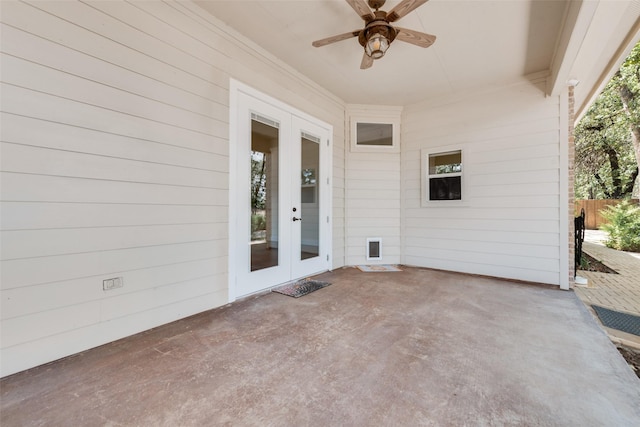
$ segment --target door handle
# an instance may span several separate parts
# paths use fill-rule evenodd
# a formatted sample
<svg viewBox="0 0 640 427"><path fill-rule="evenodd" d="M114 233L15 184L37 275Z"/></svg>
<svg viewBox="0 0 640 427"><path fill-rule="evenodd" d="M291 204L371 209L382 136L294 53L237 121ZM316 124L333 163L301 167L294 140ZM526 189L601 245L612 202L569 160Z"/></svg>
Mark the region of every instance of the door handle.
<svg viewBox="0 0 640 427"><path fill-rule="evenodd" d="M296 221L302 221L302 218L293 217L293 221L295 222Z"/></svg>

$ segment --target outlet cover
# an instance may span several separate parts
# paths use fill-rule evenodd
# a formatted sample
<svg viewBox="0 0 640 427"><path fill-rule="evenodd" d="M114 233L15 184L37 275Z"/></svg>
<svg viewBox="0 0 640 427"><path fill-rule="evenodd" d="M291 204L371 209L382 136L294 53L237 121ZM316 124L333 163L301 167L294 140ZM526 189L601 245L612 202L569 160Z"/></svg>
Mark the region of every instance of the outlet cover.
<svg viewBox="0 0 640 427"><path fill-rule="evenodd" d="M103 280L103 290L105 291L123 287L123 278L121 277L117 277L115 278L107 279Z"/></svg>
<svg viewBox="0 0 640 427"><path fill-rule="evenodd" d="M121 277L117 277L111 280L113 280L113 288L119 288L123 287L123 278Z"/></svg>

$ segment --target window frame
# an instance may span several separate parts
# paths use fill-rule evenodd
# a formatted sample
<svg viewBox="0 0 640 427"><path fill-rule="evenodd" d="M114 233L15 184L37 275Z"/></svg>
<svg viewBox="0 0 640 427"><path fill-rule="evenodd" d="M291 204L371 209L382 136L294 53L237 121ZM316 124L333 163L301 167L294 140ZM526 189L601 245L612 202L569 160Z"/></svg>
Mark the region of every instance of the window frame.
<svg viewBox="0 0 640 427"><path fill-rule="evenodd" d="M468 196L466 186L466 176L468 173L468 168L465 162L465 151L464 147L458 146L450 146L448 147L440 147L421 150L421 201L423 207L440 207L463 206L468 205ZM461 198L452 200L444 200L430 199L430 179L435 178L453 177L460 176ZM430 157L441 155L445 155L457 153L458 151L460 154L462 168L460 172L455 172L443 174L431 174L429 164Z"/></svg>
<svg viewBox="0 0 640 427"><path fill-rule="evenodd" d="M388 111L372 111L369 113L359 112L354 114L350 114L350 146L351 152L375 152L400 153L400 110L396 111L390 106ZM392 125L392 145L366 145L357 143L357 123L378 124Z"/></svg>

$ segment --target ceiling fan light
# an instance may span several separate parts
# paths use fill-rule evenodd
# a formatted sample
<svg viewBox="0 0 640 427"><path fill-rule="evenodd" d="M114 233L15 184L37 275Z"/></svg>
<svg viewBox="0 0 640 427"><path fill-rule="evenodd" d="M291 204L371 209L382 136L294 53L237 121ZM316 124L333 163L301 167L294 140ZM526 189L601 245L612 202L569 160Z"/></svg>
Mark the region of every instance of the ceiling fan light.
<svg viewBox="0 0 640 427"><path fill-rule="evenodd" d="M389 46L389 41L386 37L379 33L373 33L368 39L365 45L365 50L366 54L374 59L378 59L382 57L385 53Z"/></svg>

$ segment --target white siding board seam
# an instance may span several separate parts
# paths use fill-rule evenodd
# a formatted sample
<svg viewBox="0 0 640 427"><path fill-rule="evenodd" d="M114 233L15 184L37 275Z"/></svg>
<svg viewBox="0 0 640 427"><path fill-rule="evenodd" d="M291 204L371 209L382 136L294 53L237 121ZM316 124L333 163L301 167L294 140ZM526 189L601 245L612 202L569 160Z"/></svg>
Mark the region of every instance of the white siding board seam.
<svg viewBox="0 0 640 427"><path fill-rule="evenodd" d="M94 130L100 130L105 127L105 123L115 123L122 126L127 124L128 136L138 138L142 135L147 135L154 130L157 134L155 138L172 142L177 138L188 139L190 144L198 144L209 148L212 142L226 141L226 123L222 127L221 136L203 133L161 122L134 116L123 112L48 94L37 90L29 90L3 82L4 108L11 102L16 102L12 109L5 109L4 111L18 115L41 118L51 121L75 124L81 119L80 123L93 122ZM59 110L52 110L54 104L58 104ZM133 124L138 127L132 129ZM83 115L78 116L81 110Z"/></svg>
<svg viewBox="0 0 640 427"><path fill-rule="evenodd" d="M179 168L190 170L194 170L208 172L227 172L214 169L207 169L198 167L167 163L155 161L150 161L141 159L137 159L119 156L110 155L93 153L47 146L37 145L11 141L3 138L2 143L26 147L35 148L39 150L49 150L58 152L80 154L80 155L93 156L103 158L118 160L124 160L128 162L134 162Z"/></svg>
<svg viewBox="0 0 640 427"><path fill-rule="evenodd" d="M146 79L148 79L200 98L217 105L228 107L227 104L216 98L207 97L203 95L203 91L198 92L190 90L184 87L179 86L166 80L162 80L151 75L142 73L134 69L128 68L115 62L109 61L73 47L45 37L14 25L3 21L1 26L5 26L42 40L46 42L54 44L64 49L66 49L100 62L118 68ZM226 94L228 99L228 90L221 86L215 86ZM14 56L27 60L27 58L15 54ZM48 66L59 71L65 71L54 67ZM48 65L29 60L44 66ZM209 80L202 83L210 84ZM221 100L226 98L220 95ZM149 58L157 61L155 58ZM121 47L127 47L123 45Z"/></svg>
<svg viewBox="0 0 640 427"><path fill-rule="evenodd" d="M185 54L192 57L220 74L228 74L229 70L222 68L213 58L210 62L203 59L204 55L198 55L182 49L181 45L167 42L169 41L158 37L145 30L141 30L140 27L133 26L116 16L111 12L101 9L98 3L93 4L84 0L80 0L80 2L93 9L119 22L135 31L142 33ZM164 21L160 19L155 15L135 4L125 0L124 4L138 10L145 15L151 17L155 20L168 27L191 38L191 41L207 47L212 55L219 55L224 58L228 59L228 55L223 52L217 50L200 40L189 35L169 22ZM166 31L161 34L166 37Z"/></svg>
<svg viewBox="0 0 640 427"><path fill-rule="evenodd" d="M68 328L52 333L47 333L46 335L38 336L34 338L11 344L2 348L2 352L14 347L35 342L48 337L54 337L58 335L71 332L93 326L97 326L107 321L112 321L129 317L134 315L148 312L159 309L164 307L168 307L179 304L186 301L202 298L204 296L226 291L226 289L221 289L213 292L209 291L199 294L190 294L189 298L171 300L169 303L152 306L146 309L131 313L106 319L99 318L80 325L76 327ZM97 303L104 300L97 300L93 303ZM48 312L39 312L44 314ZM8 319L9 320L17 319L18 318Z"/></svg>
<svg viewBox="0 0 640 427"><path fill-rule="evenodd" d="M222 134L219 135L206 132L196 129L156 119L135 114L121 110L90 102L88 102L61 95L48 92L3 81L2 85L10 86L27 91L45 95L52 97L63 99L67 101L97 108L101 110L114 112L145 121L156 123L167 126L200 134L207 137L222 137ZM213 119L226 126L228 123L221 120ZM11 112L9 109L7 112Z"/></svg>
<svg viewBox="0 0 640 427"><path fill-rule="evenodd" d="M98 298L90 299L77 303L66 305L59 305L48 309L40 310L36 313L45 313L59 310L75 306L97 302L108 302L111 300L118 299L129 295L147 293L151 291L174 286L181 284L209 278L226 276L226 273L218 273L220 272L188 278L190 279L181 280L160 285L155 285L145 288L126 291L126 287L114 289L115 290L106 291L100 290L99 293L105 293L105 295ZM33 312L23 314L4 318L1 319L3 321L28 317L34 314ZM226 288L225 284L224 282L222 288ZM115 274L123 274L119 272ZM98 276L96 277L100 278L103 276Z"/></svg>
<svg viewBox="0 0 640 427"><path fill-rule="evenodd" d="M97 257L98 253L90 254L82 258L90 264L80 273L74 272L75 276L70 276L69 269L63 267L58 270L58 264L52 265L57 262L62 262L65 266L70 265L74 256L63 255L51 257L44 257L35 261L45 261L37 264L40 266L45 265L44 270L35 272L35 276L30 278L32 280L21 282L13 276L18 276L25 263L25 259L12 262L3 262L5 271L10 270L3 279L2 286L8 289L16 289L24 287L46 285L52 283L61 283L70 281L103 276L108 277L114 273L131 271L132 272L161 268L165 266L179 265L186 263L201 261L203 258L194 258L192 253L188 258L184 254L169 256L176 248L185 249L182 245L176 244L170 246L129 250L125 249L118 251L121 259L132 252L140 258L156 249L165 250L159 257L165 260L159 264L153 259L137 260L129 265L111 263L111 267L105 267L103 262ZM188 245L192 247L197 246L203 247L203 252L207 253L207 259L214 261L227 257L227 253L221 249L227 245L226 240L210 242L200 242ZM7 285L7 279L13 279L12 285ZM14 264L18 264L17 268L11 268ZM148 264L155 261L157 264ZM178 258L182 261L174 261Z"/></svg>
<svg viewBox="0 0 640 427"><path fill-rule="evenodd" d="M447 140L456 140L467 141L471 138L478 143L482 143L491 142L495 140L501 140L506 137L517 138L523 136L528 136L531 132L544 133L548 133L557 129L556 125L558 118L551 117L531 122L523 122L529 127L520 127L512 122L500 126L490 127L486 127L474 132L471 127L462 127L455 133L451 133L451 126L442 126L442 128L432 128L428 129L418 128L407 133L405 139L407 142L405 148L413 149L413 138L420 138L424 137L435 138L441 138ZM447 142L445 145L455 144L455 142ZM509 132L500 132L500 131L509 130ZM540 123L544 124L542 127Z"/></svg>
<svg viewBox="0 0 640 427"><path fill-rule="evenodd" d="M39 117L30 116L23 114L7 111L0 111L1 115L14 116L22 118L50 123L57 125L66 126L86 130L92 132L96 132L108 135L112 135L121 138L125 138L130 140L141 141L189 151L201 153L211 154L228 158L228 154L223 154L215 152L203 150L195 148L178 145L155 140L142 138L129 135L112 132L104 130L87 127L76 124L57 121Z"/></svg>
<svg viewBox="0 0 640 427"><path fill-rule="evenodd" d="M47 7L52 8L57 7L55 3L44 2L37 5L32 3L26 3L26 4L65 22L72 25L124 47L132 50L139 54L152 58L170 67L190 75L207 83L211 83L212 74L205 77L206 73L203 68L203 75L192 72L184 66L182 61L174 61L182 66L177 66L169 62L163 58L159 58L136 47L133 47L93 29L87 24L81 25L71 20L67 17L59 15L47 9ZM111 19L125 25L138 32L137 36L144 35L150 37L155 41L164 44L163 48L169 47L175 49L175 47L146 33L142 32L118 19L111 16L89 5L79 2L76 3L68 2L73 8L77 4L82 4ZM218 68L210 64L205 63L202 59L192 56L192 58L202 63L202 66ZM82 22L87 23L89 17L85 15ZM191 56L177 49L183 55ZM222 75L225 70L218 70ZM94 24L104 30L98 23ZM116 36L122 37L121 33ZM149 50L149 45L145 47ZM164 48L159 50L164 52ZM137 40L134 36L133 40Z"/></svg>
<svg viewBox="0 0 640 427"><path fill-rule="evenodd" d="M202 225L225 224L229 223L225 218L217 221L197 222L160 223L138 224L99 225L76 227L51 227L29 228L23 228L1 229L2 232L11 232L34 231L59 230L75 230L98 229L136 228L155 227L190 225Z"/></svg>
<svg viewBox="0 0 640 427"><path fill-rule="evenodd" d="M213 242L218 240L222 240L226 241L226 239L214 238L210 239L199 239L184 241L164 243L135 246L125 246L114 248L108 248L76 252L60 253L28 256L9 258L1 259L2 262L9 261L15 261L31 259L46 258L61 256L68 256L88 254L103 253L119 251L123 250L142 249L176 245L181 244L188 244L208 242Z"/></svg>
<svg viewBox="0 0 640 427"><path fill-rule="evenodd" d="M4 38L3 53L76 76L141 95L148 94L155 96L162 96L161 90L165 90L164 98L173 101L186 97L183 102L186 106L194 103L203 107L214 108L228 107L226 103L217 98L211 98L168 81L164 81L149 74L145 74L80 50L7 23L1 23ZM222 88L217 86L219 92L227 92ZM71 73L72 65L75 72ZM118 84L123 86L113 86Z"/></svg>
<svg viewBox="0 0 640 427"><path fill-rule="evenodd" d="M221 207L226 208L227 204L218 205L208 204L194 204L178 203L174 204L160 203L151 203L129 202L88 201L53 201L31 200L15 200L1 199L0 202L13 203L24 203L28 204L31 203L54 204L66 204L89 205L114 205L137 206L171 207L175 206L196 207ZM149 224L153 226L157 224Z"/></svg>
<svg viewBox="0 0 640 427"><path fill-rule="evenodd" d="M493 263L481 262L465 259L464 264L475 264L482 265L486 267L494 267L498 269L503 267L515 269L550 272L555 273L559 273L559 265L558 258L544 258L520 255L506 255L502 253L489 253L478 251L454 251L458 256L461 257L466 254L473 255L491 255L493 259L499 259L506 258L517 259L528 265L532 265L536 261L544 262L549 261L558 268L553 270L538 268L529 268L511 263ZM452 262L450 261L460 262L454 258L441 258L437 256L427 256L429 257L415 255L425 251L423 250L426 248L407 245L407 249L409 249L409 255L418 258L422 258L429 261L438 260ZM445 250L438 249L437 253L442 252L454 252L453 250L449 249ZM412 252L413 250L417 250L417 252Z"/></svg>
<svg viewBox="0 0 640 427"><path fill-rule="evenodd" d="M64 70L59 69L24 57L4 52L2 52L2 55L26 62L45 69L71 77L78 79L113 90L115 92L119 92L137 97L161 104L173 108L211 120L215 120L221 122L226 122L222 119L218 119L210 114L205 114L201 113L195 109L190 109L155 98L139 93L90 78ZM5 73L3 81L10 82ZM52 95L56 95L52 93L46 92ZM220 106L227 107L221 104L220 104Z"/></svg>
<svg viewBox="0 0 640 427"><path fill-rule="evenodd" d="M88 180L93 181L114 182L123 183L140 184L156 186L188 188L215 190L217 189L222 190L227 190L224 186L219 187L207 186L187 185L183 184L161 183L145 181L123 180L104 178L99 178L76 176L53 174L36 173L16 171L5 169L3 169L2 173L7 173L20 175L24 175L48 177L52 177L72 179ZM11 200L2 200L6 202ZM22 201L20 200L12 200L15 201ZM212 204L211 206L216 206Z"/></svg>
<svg viewBox="0 0 640 427"><path fill-rule="evenodd" d="M64 279L60 280L40 282L7 287L3 286L1 290L5 291L50 285L67 282L72 280L100 278L105 278L117 275L125 275L132 272L156 269L158 268L174 266L202 261L209 261L214 262L218 259L223 259L227 257L227 254L216 256L210 256L203 258L197 258L185 260L179 262L158 264L137 268L122 270L105 271L98 274L68 277ZM67 254L63 255L54 255L49 257L67 256ZM122 248L122 250L127 250L130 248ZM40 257L44 259L48 257Z"/></svg>

